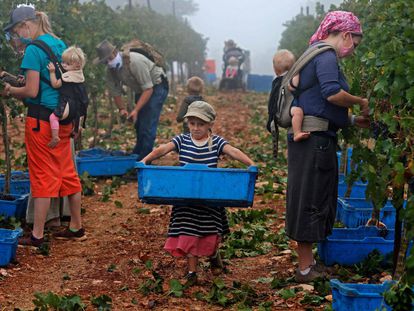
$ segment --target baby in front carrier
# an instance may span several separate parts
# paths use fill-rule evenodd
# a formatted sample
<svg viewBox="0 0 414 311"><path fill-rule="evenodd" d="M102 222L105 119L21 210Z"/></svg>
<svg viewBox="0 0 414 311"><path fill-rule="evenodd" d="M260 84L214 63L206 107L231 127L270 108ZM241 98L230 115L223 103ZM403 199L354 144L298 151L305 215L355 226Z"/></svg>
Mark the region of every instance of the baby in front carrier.
<svg viewBox="0 0 414 311"><path fill-rule="evenodd" d="M60 97L58 105L49 118L51 128L52 138L48 145L50 148L54 148L60 142L59 133L59 121L63 121L69 117L78 114L84 116L86 115L86 111L71 111L69 102L72 101L72 102L82 100L79 96L86 96L86 92L84 90L84 76L82 70L86 62L85 55L79 47L71 46L64 51L62 55L62 66L65 72L61 74L61 78L57 78L55 65L53 63L49 63L47 67L50 74L50 81L53 88L59 89ZM75 124L74 132L77 133L78 131L79 124ZM80 108L76 104L74 107Z"/></svg>
<svg viewBox="0 0 414 311"><path fill-rule="evenodd" d="M187 256L188 266L186 286L194 285L197 281L197 273L198 257L203 256L209 256L213 274L221 273L223 266L218 249L222 236L229 233L229 227L225 207L212 207L189 204L185 206L173 206L168 232L168 236L164 249L176 257ZM171 142L162 145L155 149L141 161L145 163L150 163L154 160L172 151L177 151L179 155L180 166L189 163L205 164L211 167L217 167L218 158L222 153L249 166L255 164L248 156L238 149L228 144L222 137L212 134L211 128L216 117L216 113L212 106L203 101L195 101L189 106L185 117L188 121L190 133L179 135L173 138Z"/></svg>
<svg viewBox="0 0 414 311"><path fill-rule="evenodd" d="M229 65L227 65L225 73L225 77L228 78L234 78L236 77L238 73L239 63L238 59L234 56L231 56L229 59Z"/></svg>

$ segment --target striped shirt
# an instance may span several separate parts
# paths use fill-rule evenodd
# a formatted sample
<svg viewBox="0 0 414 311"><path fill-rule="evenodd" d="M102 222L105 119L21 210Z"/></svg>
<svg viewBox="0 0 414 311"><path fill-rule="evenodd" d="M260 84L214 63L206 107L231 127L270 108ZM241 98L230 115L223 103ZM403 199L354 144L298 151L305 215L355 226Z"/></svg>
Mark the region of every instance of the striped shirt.
<svg viewBox="0 0 414 311"><path fill-rule="evenodd" d="M194 206L173 206L168 233L168 237L177 237L181 235L194 236L200 237L213 234L224 235L229 233L229 227L225 207ZM208 141L201 146L197 146L192 140L190 134L181 134L172 139L179 154L180 165L184 165L188 163L205 164L211 167L217 167L218 158L223 153L223 148L228 142L221 137L216 135L212 135L212 145L209 151Z"/></svg>
<svg viewBox="0 0 414 311"><path fill-rule="evenodd" d="M205 164L210 167L217 167L218 159L223 152L223 148L227 143L227 141L221 137L216 135L212 135L212 143L211 150L209 150L208 141L202 146L197 146L193 141L190 134L182 134L173 138L172 141L175 145L176 149L179 154L179 161L181 166L182 166L188 163Z"/></svg>

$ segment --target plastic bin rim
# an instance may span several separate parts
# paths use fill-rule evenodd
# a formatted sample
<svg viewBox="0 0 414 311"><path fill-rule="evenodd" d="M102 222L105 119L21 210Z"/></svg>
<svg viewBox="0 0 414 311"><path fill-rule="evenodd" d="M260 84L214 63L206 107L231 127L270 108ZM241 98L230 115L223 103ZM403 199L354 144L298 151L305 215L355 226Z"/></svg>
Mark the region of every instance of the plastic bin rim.
<svg viewBox="0 0 414 311"><path fill-rule="evenodd" d="M9 238L8 236L7 240L13 239L17 239L15 238L22 236L23 232L23 229L21 228L13 229L15 230L10 229L0 228L0 232L2 232L7 231L11 233L10 236ZM5 241L7 239L3 238L1 236L1 234L0 237L0 241Z"/></svg>
<svg viewBox="0 0 414 311"><path fill-rule="evenodd" d="M363 201L369 203L370 203L370 201L364 198L351 198L353 197L348 198L342 197L338 197L338 200L344 209L353 210L351 211L358 210L371 210L374 208L372 207L356 207L352 206L352 201ZM394 207L389 199L386 204L382 207L381 206L381 210L392 210L395 208Z"/></svg>
<svg viewBox="0 0 414 311"><path fill-rule="evenodd" d="M186 164L183 166L165 166L145 165L144 163L140 162L136 162L135 167L135 168L142 169L144 168L149 169L153 169L174 170L179 170L184 168L188 170L201 170L216 171L220 171L220 173L224 169L228 171L241 172L249 171L250 172L258 172L258 167L256 166L250 166L246 169L232 168L213 168L209 167L205 164Z"/></svg>
<svg viewBox="0 0 414 311"><path fill-rule="evenodd" d="M343 283L337 279L331 279L330 282L331 287L337 289L343 296L354 297L358 296L359 297L366 297L375 298L382 297L381 293L376 292L378 293L362 292L360 291L355 288L350 287L350 285L375 285L379 287L384 290L384 292L392 285L393 281L386 281L381 284L369 284L347 283Z"/></svg>
<svg viewBox="0 0 414 311"><path fill-rule="evenodd" d="M6 194L8 195L15 198L15 199L11 201L9 200L0 200L0 202L14 202L19 201L25 199L28 195L29 197L29 193L21 194L9 193L11 194Z"/></svg>

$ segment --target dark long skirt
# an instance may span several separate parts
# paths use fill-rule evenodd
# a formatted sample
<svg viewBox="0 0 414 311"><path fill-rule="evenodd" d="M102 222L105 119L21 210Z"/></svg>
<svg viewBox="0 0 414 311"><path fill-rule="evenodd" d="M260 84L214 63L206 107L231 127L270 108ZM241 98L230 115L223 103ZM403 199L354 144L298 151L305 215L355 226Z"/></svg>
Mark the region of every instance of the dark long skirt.
<svg viewBox="0 0 414 311"><path fill-rule="evenodd" d="M336 153L336 138L315 134L311 134L309 139L299 142L294 142L288 139L288 182L287 197L286 220L286 233L292 239L299 242L317 242L322 241L331 233L335 221L337 201L338 171L338 167Z"/></svg>

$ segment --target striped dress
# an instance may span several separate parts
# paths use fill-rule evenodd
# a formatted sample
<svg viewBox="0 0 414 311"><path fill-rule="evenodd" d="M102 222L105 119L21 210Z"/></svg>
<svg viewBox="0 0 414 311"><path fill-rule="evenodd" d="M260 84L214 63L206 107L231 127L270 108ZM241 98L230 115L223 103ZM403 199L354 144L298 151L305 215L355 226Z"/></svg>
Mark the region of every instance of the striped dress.
<svg viewBox="0 0 414 311"><path fill-rule="evenodd" d="M168 237L176 237L183 235L199 237L215 234L220 236L229 233L229 228L225 208L221 207L193 206L173 206L168 233ZM227 142L222 137L215 135L212 136L212 145L210 151L207 143L201 146L197 146L191 139L191 134L182 134L177 136L172 140L179 154L180 165L184 165L188 163L206 164L210 167L217 167L218 158Z"/></svg>

